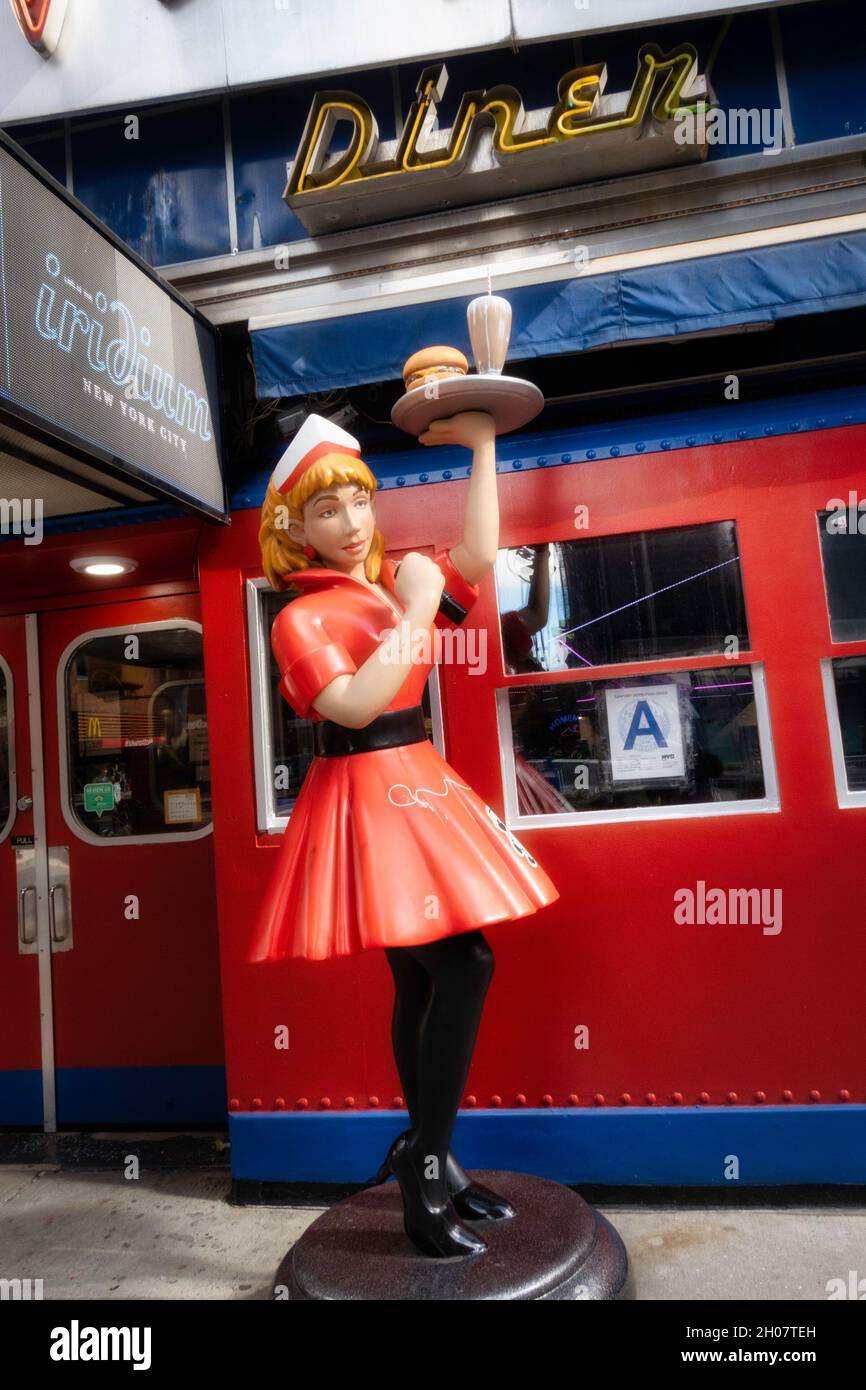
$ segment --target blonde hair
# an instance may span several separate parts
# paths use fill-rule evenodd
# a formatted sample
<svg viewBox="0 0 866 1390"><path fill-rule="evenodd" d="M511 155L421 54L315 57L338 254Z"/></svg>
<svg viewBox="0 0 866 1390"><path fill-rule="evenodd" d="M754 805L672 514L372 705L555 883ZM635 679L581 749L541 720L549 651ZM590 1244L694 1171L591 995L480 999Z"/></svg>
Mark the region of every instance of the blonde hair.
<svg viewBox="0 0 866 1390"><path fill-rule="evenodd" d="M287 526L288 518L303 522L303 505L318 491L336 484L357 484L366 489L372 499L377 487L376 479L362 459L336 453L325 455L310 466L287 494L280 494L271 481L268 486L261 514L261 522L258 536L263 570L272 588L279 591L290 585L288 574L321 565L321 561L309 559L300 543L293 538ZM364 568L367 579L374 584L378 579L385 550L383 534L376 528Z"/></svg>

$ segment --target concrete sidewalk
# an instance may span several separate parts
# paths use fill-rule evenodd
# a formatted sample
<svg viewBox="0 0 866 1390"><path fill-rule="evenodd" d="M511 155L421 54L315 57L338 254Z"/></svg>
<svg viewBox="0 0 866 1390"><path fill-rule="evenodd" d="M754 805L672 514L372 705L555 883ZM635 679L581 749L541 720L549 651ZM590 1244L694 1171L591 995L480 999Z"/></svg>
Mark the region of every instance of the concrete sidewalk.
<svg viewBox="0 0 866 1390"><path fill-rule="evenodd" d="M272 1278L288 1248L323 1209L322 1205L301 1207L232 1205L229 1169L185 1168L143 1172L138 1179L125 1178L117 1169L63 1169L42 1164L0 1165L0 1278L42 1279L44 1299L269 1299ZM629 1251L638 1300L826 1300L828 1279L866 1278L866 1206L681 1208L637 1201L593 1204L617 1227Z"/></svg>

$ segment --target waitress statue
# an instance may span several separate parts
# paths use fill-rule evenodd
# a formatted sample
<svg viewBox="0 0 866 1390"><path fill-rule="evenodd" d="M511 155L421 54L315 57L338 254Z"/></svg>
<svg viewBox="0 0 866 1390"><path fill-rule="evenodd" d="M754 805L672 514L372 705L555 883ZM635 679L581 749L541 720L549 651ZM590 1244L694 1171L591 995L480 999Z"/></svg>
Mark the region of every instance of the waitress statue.
<svg viewBox="0 0 866 1390"><path fill-rule="evenodd" d="M477 1256L488 1246L463 1220L513 1218L515 1207L486 1186L472 1182L449 1149L495 959L480 928L531 915L560 897L547 873L498 816L442 757L426 736L421 700L437 654L434 628L449 629L465 621L479 594L479 582L494 566L499 538L494 421L486 411L465 411L428 424L420 442L464 446L473 454L462 541L429 557L412 551L395 567L375 522L376 479L360 456L359 441L321 416L310 415L273 471L262 511L259 538L264 572L274 590L290 587L301 595L282 607L272 626L271 643L281 674L280 691L300 717L314 720L316 751L291 814L271 881L259 911L249 961L324 960L382 947L395 979L392 1044L411 1125L395 1139L370 1187L394 1174L401 1189L405 1232L417 1250L433 1258Z"/></svg>

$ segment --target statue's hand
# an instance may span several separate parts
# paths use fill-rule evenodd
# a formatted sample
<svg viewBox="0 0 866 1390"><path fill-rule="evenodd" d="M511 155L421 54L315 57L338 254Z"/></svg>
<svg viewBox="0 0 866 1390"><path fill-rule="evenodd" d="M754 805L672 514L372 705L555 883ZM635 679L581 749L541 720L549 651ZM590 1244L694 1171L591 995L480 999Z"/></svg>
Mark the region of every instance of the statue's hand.
<svg viewBox="0 0 866 1390"><path fill-rule="evenodd" d="M444 574L431 558L416 552L410 552L400 561L395 581L395 592L405 608L417 607L432 616L437 611L444 585Z"/></svg>
<svg viewBox="0 0 866 1390"><path fill-rule="evenodd" d="M457 444L474 450L484 443L492 442L495 438L495 426L493 418L487 411L464 411L452 416L432 421L426 431L419 436L419 442L426 445L437 444Z"/></svg>

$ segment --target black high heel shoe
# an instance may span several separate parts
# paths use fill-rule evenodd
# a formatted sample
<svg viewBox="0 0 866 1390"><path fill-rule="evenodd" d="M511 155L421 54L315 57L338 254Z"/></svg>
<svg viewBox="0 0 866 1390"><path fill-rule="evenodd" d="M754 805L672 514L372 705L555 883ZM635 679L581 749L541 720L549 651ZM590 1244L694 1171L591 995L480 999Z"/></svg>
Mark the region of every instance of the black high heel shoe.
<svg viewBox="0 0 866 1390"><path fill-rule="evenodd" d="M473 1220L488 1218L495 1220L513 1218L516 1214L515 1208L505 1199L485 1185L472 1181L463 1171L449 1150L446 1166L446 1180L451 1200L458 1215L466 1219Z"/></svg>
<svg viewBox="0 0 866 1390"><path fill-rule="evenodd" d="M516 1210L507 1200L484 1185L471 1180L463 1181L468 1177L458 1165L454 1156L449 1149L446 1165L446 1182L451 1200L458 1216L468 1220L493 1219L509 1219L516 1216ZM365 1182L360 1190L366 1190L384 1182L392 1171L392 1158L406 1142L410 1131L404 1131L394 1140L385 1159L376 1174Z"/></svg>
<svg viewBox="0 0 866 1390"><path fill-rule="evenodd" d="M395 1138L391 1145L385 1158L376 1173L362 1184L359 1190L364 1191L383 1183L392 1171L392 1159L399 1148L406 1144L410 1131L404 1131Z"/></svg>
<svg viewBox="0 0 866 1390"><path fill-rule="evenodd" d="M400 1185L404 1208L404 1229L411 1242L423 1253L433 1257L445 1258L480 1254L487 1249L486 1241L463 1225L457 1218L457 1213L449 1196L440 1204L430 1203L426 1198L416 1158L408 1140L401 1146L397 1147L391 1161L391 1168Z"/></svg>
<svg viewBox="0 0 866 1390"><path fill-rule="evenodd" d="M385 1181L389 1173L393 1173L400 1187L404 1210L404 1229L408 1238L417 1249L430 1257L447 1258L479 1254L487 1249L486 1242L465 1227L456 1219L457 1213L449 1197L443 1204L430 1204L423 1194L422 1181L409 1146L410 1131L405 1131L395 1139L376 1175L364 1185L364 1190Z"/></svg>

